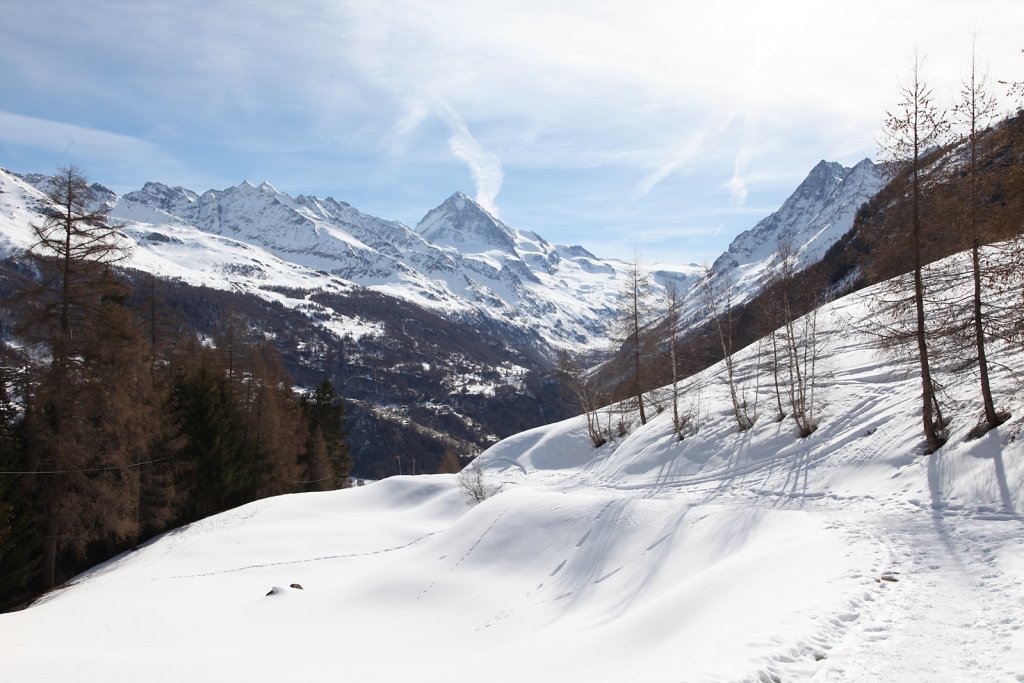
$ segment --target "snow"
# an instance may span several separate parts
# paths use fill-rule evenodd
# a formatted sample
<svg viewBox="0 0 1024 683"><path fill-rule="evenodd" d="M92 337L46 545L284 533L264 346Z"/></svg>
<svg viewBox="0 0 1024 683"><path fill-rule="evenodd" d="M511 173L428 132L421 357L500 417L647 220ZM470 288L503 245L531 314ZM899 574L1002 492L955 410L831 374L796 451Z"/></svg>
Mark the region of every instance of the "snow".
<svg viewBox="0 0 1024 683"><path fill-rule="evenodd" d="M780 265L779 246L784 241L794 249L794 268L799 271L821 260L829 248L851 230L858 209L881 190L886 181L883 167L865 159L852 167L846 168L837 163L822 161L811 170L808 176L778 210L735 238L726 252L717 259L711 268L712 275L728 284L729 296L733 304L748 302L778 271ZM700 298L696 288L690 290L689 301L684 301L684 311L690 314Z"/></svg>
<svg viewBox="0 0 1024 683"><path fill-rule="evenodd" d="M32 224L40 224L40 214L32 208L41 206L42 194L0 167L0 249L4 252L28 248L38 240L31 227Z"/></svg>
<svg viewBox="0 0 1024 683"><path fill-rule="evenodd" d="M120 198L103 188L100 195L133 243L132 266L163 276L224 289L245 291L275 301L281 288L337 291L359 286L405 300L452 319L490 319L546 342L553 357L559 350L587 353L605 350L618 295L632 264L610 259L600 259L578 246L551 245L534 232L509 227L459 191L426 214L415 230L400 223L373 217L331 197L289 196L263 181L258 187L247 181L231 188L198 192L153 182ZM779 210L739 236L711 268L714 277L730 282L729 295L734 304L751 299L779 268L778 238L789 237L798 248L797 265L800 269L815 261L851 227L856 209L882 186L878 168L866 159L851 169L821 161ZM40 217L28 207L40 201L47 177L38 175L18 177L0 170L0 249L6 252L32 244L28 224ZM688 327L702 323L706 314L700 283L704 269L694 265L657 264L648 269L654 277L652 308L665 309L665 286L675 282L682 297L682 313Z"/></svg>
<svg viewBox="0 0 1024 683"><path fill-rule="evenodd" d="M1012 348L996 349L999 406L1014 413L1009 421L979 440L965 440L980 411L972 377L947 377L945 397L954 417L949 443L933 455L922 452L917 379L907 369L878 358L872 339L857 331L870 316L870 301L864 294L845 298L819 313L819 329L828 341L820 374L820 429L802 440L791 421L774 422L767 383L756 386L761 417L743 434L733 426L720 366L687 380L684 405L699 415L699 431L680 442L673 436L665 391L653 392L650 423L641 427L633 414L628 434L595 450L581 417L532 430L500 442L477 458L492 496L472 506L453 475L395 477L354 489L265 499L194 523L89 571L22 612L0 615L4 678L20 681L334 680L340 675L356 680L621 681L1023 681L1024 672L1024 402L1017 392L1024 355ZM749 374L757 345L738 354L738 373Z"/></svg>
<svg viewBox="0 0 1024 683"><path fill-rule="evenodd" d="M334 314L330 320L321 323L324 328L332 332L339 338L350 337L357 340L364 338L376 338L385 336L385 329L383 324L365 320L354 316L345 316Z"/></svg>

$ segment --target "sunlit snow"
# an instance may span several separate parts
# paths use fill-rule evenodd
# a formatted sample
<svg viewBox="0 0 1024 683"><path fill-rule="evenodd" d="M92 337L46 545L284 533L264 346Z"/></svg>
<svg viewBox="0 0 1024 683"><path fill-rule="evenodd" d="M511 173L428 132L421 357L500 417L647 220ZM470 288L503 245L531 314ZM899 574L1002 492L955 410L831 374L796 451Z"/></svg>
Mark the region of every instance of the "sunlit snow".
<svg viewBox="0 0 1024 683"><path fill-rule="evenodd" d="M477 459L492 496L472 506L453 475L395 477L355 489L266 499L192 524L84 574L22 612L0 615L3 678L18 681L350 680L371 681L1019 681L1024 679L1024 401L1017 395L1024 359L1016 349L998 353L999 406L1014 413L1010 421L977 441L964 440L980 414L971 375L948 381L945 397L955 416L949 442L937 454L923 455L917 380L911 370L883 362L854 323L869 317L867 300L858 294L824 309L819 321L827 346L820 372L820 428L801 440L791 421L773 422L768 381L755 385L750 370L756 346L740 354L739 368L750 398L758 397L760 417L750 432L738 433L728 413L728 398L717 367L686 382L683 406L699 415L699 432L676 441L664 389L649 396L662 409L642 428L631 415L628 435L593 449L581 418L539 428L499 442Z"/></svg>

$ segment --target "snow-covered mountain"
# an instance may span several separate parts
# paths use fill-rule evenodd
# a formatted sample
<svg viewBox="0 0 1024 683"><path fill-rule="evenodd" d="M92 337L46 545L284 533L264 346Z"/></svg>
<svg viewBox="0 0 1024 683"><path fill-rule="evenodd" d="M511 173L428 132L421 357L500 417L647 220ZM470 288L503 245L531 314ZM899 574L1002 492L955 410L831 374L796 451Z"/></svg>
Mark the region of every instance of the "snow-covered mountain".
<svg viewBox="0 0 1024 683"><path fill-rule="evenodd" d="M426 214L414 230L402 224L369 216L334 198L290 197L266 183L256 186L247 183L222 191L194 192L149 182L142 190L127 194L115 207L114 214L127 219L137 215L137 206L155 208L206 231L259 245L281 258L410 301L446 315L487 317L539 335L552 349L595 350L606 345L608 325L628 265L620 261L599 258L580 247L550 244L534 232L515 229L498 220L460 191ZM796 252L798 270L818 260L852 225L857 209L884 185L881 168L866 159L849 169L834 162L820 161L780 209L737 237L711 268L711 276L729 284L734 304L752 299L779 268L778 247L784 241ZM699 324L701 266L667 266L655 273L655 304L659 305L663 285L672 280L680 288L691 324Z"/></svg>
<svg viewBox="0 0 1024 683"><path fill-rule="evenodd" d="M433 249L406 226L363 214L349 205L330 198L323 200L302 195L294 198L278 191L266 182L256 186L246 182L222 191L209 190L201 195L180 187L172 188L151 181L140 190L126 194L113 209L114 217L131 218L139 206L158 209L171 217L208 232L248 242L263 247L289 261L312 269L329 271L351 281L394 278L402 271L399 260L403 257L422 267L432 268L450 267L439 250Z"/></svg>
<svg viewBox="0 0 1024 683"><path fill-rule="evenodd" d="M1017 344L993 346L998 405L1013 417L979 440L965 438L981 408L971 374L946 375L944 399L956 406L948 443L928 456L921 452L919 379L878 359L866 329L873 314L870 292L836 301L817 314L823 347L817 431L802 440L791 421L759 420L743 434L735 428L721 364L685 381L684 402L696 417L696 432L678 441L667 409L642 426L628 413L629 433L595 450L582 417L530 430L499 443L477 458L490 498L473 506L453 475L397 477L348 490L291 495L259 501L183 527L85 573L23 611L0 615L4 676L15 681L84 680L121 681L334 680L340 671L357 680L496 681L893 681L1020 681L1024 675L1024 526L1024 399L1017 389L1024 360ZM753 347L735 357L739 376L752 375L759 364ZM772 404L770 382L749 383L763 406ZM946 272L964 272L962 263L938 265Z"/></svg>
<svg viewBox="0 0 1024 683"><path fill-rule="evenodd" d="M102 186L92 185L95 199L117 209L125 246L131 251L129 265L158 276L177 279L189 284L260 293L263 297L280 301L283 297L271 290L283 288L302 290L347 291L352 285L340 279L279 258L266 249L251 243L206 232L159 208L126 201ZM44 192L49 178L41 175L18 176L0 168L0 251L6 257L30 247L36 241L31 226L40 223L48 202Z"/></svg>
<svg viewBox="0 0 1024 683"><path fill-rule="evenodd" d="M602 346L625 264L602 260L580 248L553 246L534 233L516 230L499 221L462 193L455 194L425 216L416 231L402 224L370 216L332 198L290 197L266 183L256 186L246 182L227 190L202 193L151 183L119 199L111 215L122 220L191 225L204 232L258 246L285 261L362 286L405 299L444 315L460 317L485 316L539 336L552 348L593 349ZM684 267L676 276L691 275Z"/></svg>
<svg viewBox="0 0 1024 683"><path fill-rule="evenodd" d="M339 291L356 285L396 297L458 320L490 320L537 339L553 357L555 350L590 351L605 348L609 323L628 263L598 257L577 246L551 244L533 232L511 228L459 191L427 213L416 228L371 216L331 197L289 196L265 182L257 186L247 182L219 191L198 192L153 182L120 198L96 185L97 198L111 206L111 216L124 224L124 233L135 243L132 265L162 275L220 287L241 289L280 301L282 289ZM777 249L780 241L788 241L798 253L800 268L820 259L825 250L851 227L857 208L883 185L879 169L866 159L852 168L821 161L779 210L739 236L711 268L712 277L731 283L733 301L740 304L756 294L778 266ZM655 306L661 305L662 286L670 280L680 287L691 324L699 324L701 266L663 266L655 274ZM43 197L32 190L46 186L44 175L15 176L0 170L0 189L17 198L22 216L5 221L5 232L20 230Z"/></svg>
<svg viewBox="0 0 1024 683"><path fill-rule="evenodd" d="M609 324L630 263L597 257L581 247L552 244L535 233L510 227L458 192L427 213L416 228L371 216L331 197L290 196L263 182L201 193L153 182L120 197L100 185L92 186L95 201L109 206L131 253L126 265L186 284L254 296L304 318L300 325L277 318L290 329L310 324L329 337L325 343L299 350L282 348L294 375L311 380L312 367L330 374L364 410L393 422L393 430L410 434L452 434L454 419L460 426L465 453L505 435L513 424L522 427L563 416L553 394L539 402L538 387L527 387L526 372L545 369L561 350L580 353L608 350ZM732 295L737 302L752 297L777 265L772 250L780 234L791 234L809 262L851 222L856 206L874 188L869 161L851 169L822 163L781 210L735 242L729 269L720 258L714 276L735 271L754 275L735 279ZM40 175L16 175L0 169L0 251L10 256L34 243L30 225L41 220L48 177ZM694 265L660 267L654 274L654 310L663 310L664 284L675 283L683 296L687 325L700 325L706 315L699 286L704 268ZM397 433L370 419L356 422L361 434L356 456L376 476L383 473ZM520 403L504 412L491 410L482 399L497 392ZM342 354L347 362L324 367L322 358ZM424 366L436 382L424 382ZM414 423L413 405L421 412Z"/></svg>
<svg viewBox="0 0 1024 683"><path fill-rule="evenodd" d="M835 162L820 161L778 210L735 238L727 250L711 265L712 276L732 283L733 303L742 303L751 299L778 270L780 245L787 245L795 258L795 266L798 271L820 260L832 245L851 229L858 209L882 189L886 182L882 166L866 158L852 167L845 167Z"/></svg>
<svg viewBox="0 0 1024 683"><path fill-rule="evenodd" d="M484 253L494 250L511 255L515 250L515 231L494 217L461 192L456 192L443 203L427 213L417 226L419 233L432 243L442 246L452 248L461 253Z"/></svg>

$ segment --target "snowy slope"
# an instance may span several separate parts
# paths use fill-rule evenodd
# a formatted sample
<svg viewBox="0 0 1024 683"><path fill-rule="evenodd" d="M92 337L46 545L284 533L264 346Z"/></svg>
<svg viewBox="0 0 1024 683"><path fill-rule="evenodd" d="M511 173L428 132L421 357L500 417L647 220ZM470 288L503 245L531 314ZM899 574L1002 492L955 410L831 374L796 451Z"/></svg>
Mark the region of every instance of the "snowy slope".
<svg viewBox="0 0 1024 683"><path fill-rule="evenodd" d="M1024 355L1013 349L999 349L998 404L1014 413L1010 421L976 442L963 439L980 412L971 377L948 377L946 399L955 409L950 442L935 455L921 455L918 384L912 373L881 361L859 327L870 315L867 295L854 295L823 309L818 322L828 344L820 374L820 429L800 440L792 423L760 418L750 432L738 433L729 417L719 366L690 379L683 404L700 415L699 431L680 443L672 437L668 410L641 427L634 423L628 435L594 450L580 418L526 432L497 444L478 458L493 496L472 507L451 475L396 477L353 490L266 499L192 524L87 573L23 612L0 615L5 677L20 681L335 680L341 673L354 680L751 681L1018 681L1024 679L1024 403L1017 391ZM738 355L738 373L751 399L754 347ZM758 398L764 414L770 414L768 386L762 381Z"/></svg>
<svg viewBox="0 0 1024 683"><path fill-rule="evenodd" d="M29 184L1 169L0 170L0 253L7 254L29 247L36 241L31 225L40 223L40 213L46 205L45 201L41 193Z"/></svg>
<svg viewBox="0 0 1024 683"><path fill-rule="evenodd" d="M821 161L812 169L807 177L778 210L735 238L727 250L711 266L711 275L722 283L729 283L732 303L736 304L748 301L777 273L780 266L779 243L792 247L797 272L821 260L827 250L851 229L858 209L882 189L886 182L882 166L865 159L852 167L846 167L834 162Z"/></svg>

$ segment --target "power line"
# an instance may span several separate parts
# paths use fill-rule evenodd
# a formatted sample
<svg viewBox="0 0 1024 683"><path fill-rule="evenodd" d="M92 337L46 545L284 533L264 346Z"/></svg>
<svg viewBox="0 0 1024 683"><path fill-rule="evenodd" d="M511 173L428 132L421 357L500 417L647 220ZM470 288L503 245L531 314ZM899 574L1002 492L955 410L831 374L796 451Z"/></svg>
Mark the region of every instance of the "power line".
<svg viewBox="0 0 1024 683"><path fill-rule="evenodd" d="M0 475L20 475L43 474L60 474L83 473L88 473L119 470L133 467L137 467L167 460L167 458L160 458L147 461L119 466L112 466L82 469L56 470L11 471L0 471Z"/></svg>
<svg viewBox="0 0 1024 683"><path fill-rule="evenodd" d="M287 480L287 483L294 483L298 484L305 483L317 483L330 480L345 480L350 477L344 476L329 476L320 479L314 480Z"/></svg>

